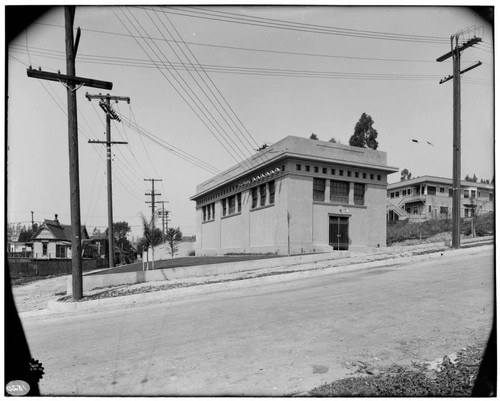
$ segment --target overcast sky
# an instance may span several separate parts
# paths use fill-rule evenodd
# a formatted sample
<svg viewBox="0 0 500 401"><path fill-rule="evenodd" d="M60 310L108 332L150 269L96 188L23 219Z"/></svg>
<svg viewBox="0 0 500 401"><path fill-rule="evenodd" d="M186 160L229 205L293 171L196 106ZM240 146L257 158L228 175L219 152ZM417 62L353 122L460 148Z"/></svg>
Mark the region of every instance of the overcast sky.
<svg viewBox="0 0 500 401"><path fill-rule="evenodd" d="M362 113L370 114L378 132L379 150L387 152L389 165L408 170L415 176L430 175L452 178L452 81L439 84L440 79L452 74L452 59L438 64L436 58L450 51L450 36L474 25L460 37L465 40L478 35L483 41L462 54L462 69L479 61L484 64L462 76L462 176L476 174L480 179L493 178L493 37L490 23L470 9L462 7L348 7L250 6L103 7L77 7L74 27L82 30L76 63L76 75L114 83L110 95L131 97L130 105L124 102L112 105L122 120L112 124L112 141L128 141L128 145L113 145L113 189L114 221L127 221L133 229L132 235L141 235L140 213L150 216L147 192L151 192L151 178L163 180L154 184L171 215L169 225L179 226L186 236L195 234L195 203L189 200L199 184L251 154L260 145L273 143L289 135L308 137L314 132L321 140L336 139L345 145ZM63 84L26 77L27 66L45 71L66 73L64 54L64 9L58 6L12 40L8 48L8 194L8 222L30 223L32 210L38 223L57 214L61 223L70 224L70 210L66 90ZM105 116L97 100L88 101L84 95L107 92L83 87L77 91L79 134L81 220L91 232L95 226L103 232L107 225L105 145L89 144L89 140L105 140ZM399 181L400 173L389 175L389 182Z"/></svg>

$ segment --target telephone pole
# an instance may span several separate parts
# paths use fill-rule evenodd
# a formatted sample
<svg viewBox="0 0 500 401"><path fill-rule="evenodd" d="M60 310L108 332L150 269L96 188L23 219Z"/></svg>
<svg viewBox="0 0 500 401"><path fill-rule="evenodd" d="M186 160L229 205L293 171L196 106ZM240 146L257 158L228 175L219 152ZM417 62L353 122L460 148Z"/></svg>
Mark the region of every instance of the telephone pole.
<svg viewBox="0 0 500 401"><path fill-rule="evenodd" d="M471 70L481 65L480 62L461 71L460 62L461 52L467 48L481 41L481 38L475 37L470 39L459 47L459 38L464 32L460 32L451 36L450 40L451 44L451 51L435 60L441 62L451 57L453 61L453 75L442 79L439 83L441 84L453 79L453 188L452 211L452 247L456 249L460 248L460 211L461 207L460 203L461 199L461 74Z"/></svg>
<svg viewBox="0 0 500 401"><path fill-rule="evenodd" d="M113 209L112 202L112 169L111 146L115 144L127 144L127 142L111 141L111 119L119 121L121 120L111 106L111 100L116 102L121 101L126 101L130 104L130 98L125 97L97 94L99 95L91 95L86 92L86 96L89 101L93 99L100 99L99 106L102 108L106 115L106 141L90 140L87 142L106 144L107 156L107 191L108 213L108 264L110 268L115 266L114 255Z"/></svg>
<svg viewBox="0 0 500 401"><path fill-rule="evenodd" d="M78 142L77 105L76 94L76 90L82 86L86 86L111 90L113 85L112 82L100 81L76 76L75 60L80 38L80 29L78 27L76 41L74 40L73 27L75 12L75 6L65 6L65 39L66 63L67 75L52 73L32 69L31 67L27 69L28 77L61 82L67 89L69 165L70 191L70 200L72 235L71 237L72 247L72 294L75 301L83 298L81 237L79 173Z"/></svg>
<svg viewBox="0 0 500 401"><path fill-rule="evenodd" d="M162 218L162 232L164 236L166 233L166 228L168 228L168 219L169 211L165 211L165 203L168 203L168 201L161 201L157 202L162 204L162 209L163 210L159 211L159 214Z"/></svg>
<svg viewBox="0 0 500 401"><path fill-rule="evenodd" d="M154 219L155 203L159 203L160 202L155 202L155 196L160 196L161 194L155 192L154 185L155 181L163 181L160 179L156 179L152 178L154 179L144 179L144 181L151 181L152 185L152 189L151 193L147 193L144 195L149 196L151 196L151 201L146 201L146 203L151 203L152 211L152 231L154 231L155 225Z"/></svg>

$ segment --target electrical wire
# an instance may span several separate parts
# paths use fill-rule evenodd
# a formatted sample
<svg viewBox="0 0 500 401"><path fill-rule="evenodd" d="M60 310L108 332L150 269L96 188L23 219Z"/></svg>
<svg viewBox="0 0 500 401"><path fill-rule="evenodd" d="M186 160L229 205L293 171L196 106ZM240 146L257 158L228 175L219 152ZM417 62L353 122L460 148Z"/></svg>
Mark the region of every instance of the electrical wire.
<svg viewBox="0 0 500 401"><path fill-rule="evenodd" d="M173 88L181 97L186 104L187 104L209 131L217 140L236 162L238 162L238 160L226 147L219 138L212 130L207 124L205 120L199 115L192 105L172 82L163 72L160 68L159 70L160 72ZM127 26L118 15L114 10L113 11L118 19L129 33L131 33ZM148 53L141 44L136 38L134 38L139 46L147 56L151 58Z"/></svg>
<svg viewBox="0 0 500 401"><path fill-rule="evenodd" d="M245 163L246 157L241 149L232 139L219 122L208 109L205 104L176 69L172 69L177 75L173 74L170 70L168 70L177 83L199 109L207 120L219 134L226 144L231 148L232 152L228 150L229 153L236 161ZM150 36L142 25L129 9L130 15L150 39ZM151 42L158 50L169 65L171 65L171 63L159 47L153 42ZM126 15L122 8L121 10L133 27L139 32L139 30ZM143 39L145 42L155 54L158 57L157 53L145 39ZM234 155L235 153L240 160L238 160ZM202 92L207 96L203 89ZM170 84L171 80L167 80ZM166 64L162 61L164 65ZM219 129L215 126L217 125Z"/></svg>
<svg viewBox="0 0 500 401"><path fill-rule="evenodd" d="M359 38L408 42L429 43L433 44L440 43L445 44L449 43L449 39L440 37L416 35L396 34L384 32L366 31L351 29L331 27L322 25L298 23L284 20L249 16L245 15L226 12L202 9L198 7L180 8L170 6L161 9L160 12L201 19L204 19L246 25L261 27L296 31L320 34L324 34ZM158 9L154 7L140 7L146 9Z"/></svg>

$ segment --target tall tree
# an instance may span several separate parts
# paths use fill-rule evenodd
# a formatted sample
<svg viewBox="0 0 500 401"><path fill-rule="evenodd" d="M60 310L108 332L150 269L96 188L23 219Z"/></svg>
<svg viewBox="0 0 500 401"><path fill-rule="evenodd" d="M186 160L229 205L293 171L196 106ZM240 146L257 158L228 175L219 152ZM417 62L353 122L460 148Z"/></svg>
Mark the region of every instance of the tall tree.
<svg viewBox="0 0 500 401"><path fill-rule="evenodd" d="M333 137L331 138L330 138L329 142L332 143L337 143L337 140Z"/></svg>
<svg viewBox="0 0 500 401"><path fill-rule="evenodd" d="M133 251L131 243L128 239L128 235L131 231L131 227L129 226L128 222L123 221L121 222L117 222L113 223L113 230L115 241L115 245L120 249L122 256L127 262L131 260ZM106 238L108 230L106 228L105 234Z"/></svg>
<svg viewBox="0 0 500 401"><path fill-rule="evenodd" d="M359 147L365 147L370 148L374 150L378 148L378 143L376 139L378 135L377 130L373 128L374 121L373 121L372 117L364 113L363 113L358 121L355 126L353 135L349 138L349 145Z"/></svg>
<svg viewBox="0 0 500 401"><path fill-rule="evenodd" d="M166 236L166 240L168 247L169 252L172 258L177 254L179 247L179 245L182 240L182 233L179 227L175 228L169 228L167 231Z"/></svg>
<svg viewBox="0 0 500 401"><path fill-rule="evenodd" d="M408 180L412 178L412 175L410 171L406 168L401 171L401 181Z"/></svg>
<svg viewBox="0 0 500 401"><path fill-rule="evenodd" d="M310 136L310 139L317 140L319 139L317 135L314 133L313 132Z"/></svg>

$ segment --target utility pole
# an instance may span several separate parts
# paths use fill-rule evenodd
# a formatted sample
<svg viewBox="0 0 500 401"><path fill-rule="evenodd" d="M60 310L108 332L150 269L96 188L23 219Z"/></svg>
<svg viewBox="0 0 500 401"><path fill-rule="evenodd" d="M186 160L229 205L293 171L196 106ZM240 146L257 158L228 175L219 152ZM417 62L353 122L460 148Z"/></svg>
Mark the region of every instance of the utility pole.
<svg viewBox="0 0 500 401"><path fill-rule="evenodd" d="M156 201L155 203L155 196L160 196L161 194L155 192L154 185L155 181L163 181L160 179L144 179L144 181L151 181L152 185L152 189L151 193L147 193L144 195L149 196L151 196L151 201L146 201L146 203L151 203L152 211L152 221L151 219L152 226L153 231L155 227L154 217L155 209L155 204L160 202Z"/></svg>
<svg viewBox="0 0 500 401"><path fill-rule="evenodd" d="M161 179L157 179L151 178L153 179L144 179L144 181L151 181L152 185L152 189L151 193L147 193L144 195L149 196L151 196L151 200L150 202L146 201L146 203L151 203L152 211L151 227L151 231L152 239L154 238L155 220L154 212L155 208L155 196L159 196L162 194L158 193L155 193L154 185L155 181L162 181ZM154 271L154 247L153 243L151 243L152 253L152 268Z"/></svg>
<svg viewBox="0 0 500 401"><path fill-rule="evenodd" d="M439 83L441 84L453 79L453 188L452 211L452 247L456 249L460 248L460 218L461 184L461 88L461 74L471 70L481 65L480 62L461 71L460 62L461 52L467 48L481 41L481 38L473 37L459 47L459 38L464 32L460 32L451 36L450 40L451 44L451 51L435 60L441 62L451 57L453 61L453 75L442 79Z"/></svg>
<svg viewBox="0 0 500 401"><path fill-rule="evenodd" d="M80 38L80 29L78 27L76 41L74 40L73 27L75 12L75 6L65 6L65 34L66 66L67 74L63 75L59 73L50 73L39 70L35 70L30 67L27 70L28 77L61 82L67 89L69 164L71 217L72 234L71 238L72 244L72 292L74 301L83 299L82 266L81 252L82 246L81 242L80 199L79 176L78 141L77 107L76 94L76 90L83 86L93 87L111 90L113 85L111 82L93 80L76 76L75 60Z"/></svg>
<svg viewBox="0 0 500 401"><path fill-rule="evenodd" d="M100 99L99 104L105 113L106 115L106 141L90 140L87 142L106 144L107 156L107 191L108 213L108 264L110 268L115 266L114 257L113 207L112 204L112 170L111 145L118 144L127 144L127 142L111 141L111 119L119 121L121 120L111 106L111 100L116 102L121 101L126 101L130 104L130 98L125 97L97 94L99 95L91 95L86 92L86 96L89 101L93 99Z"/></svg>
<svg viewBox="0 0 500 401"><path fill-rule="evenodd" d="M34 213L35 212L31 211L31 215L32 231L34 227Z"/></svg>
<svg viewBox="0 0 500 401"><path fill-rule="evenodd" d="M166 234L166 230L168 227L168 217L169 211L165 211L165 203L168 203L168 201L161 201L157 202L162 204L162 209L163 210L159 211L159 214L162 218L162 232L164 236Z"/></svg>

